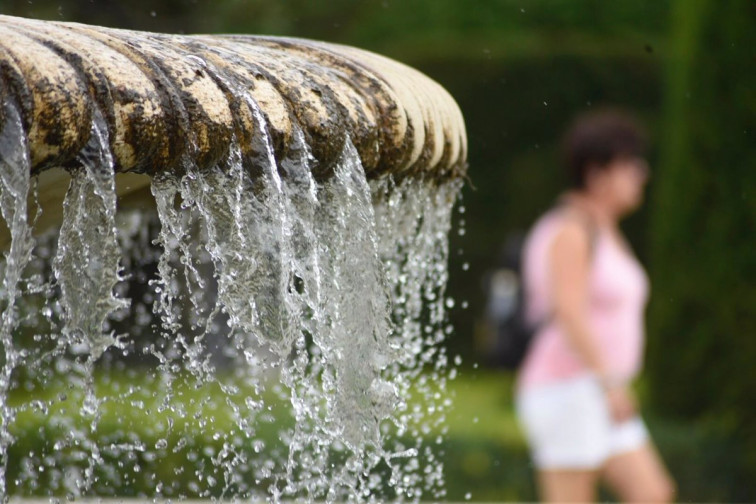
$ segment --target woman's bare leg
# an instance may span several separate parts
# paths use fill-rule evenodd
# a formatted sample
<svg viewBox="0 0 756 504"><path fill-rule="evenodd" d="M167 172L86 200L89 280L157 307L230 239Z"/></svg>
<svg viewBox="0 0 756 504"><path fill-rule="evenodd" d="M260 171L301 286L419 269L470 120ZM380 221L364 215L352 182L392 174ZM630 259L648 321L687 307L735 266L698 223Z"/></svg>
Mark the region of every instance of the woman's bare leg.
<svg viewBox="0 0 756 504"><path fill-rule="evenodd" d="M584 503L595 501L596 488L598 477L598 472L593 470L542 470L538 472L538 481L540 498L542 502L579 502Z"/></svg>
<svg viewBox="0 0 756 504"><path fill-rule="evenodd" d="M623 502L652 503L661 503L672 502L675 498L675 486L674 482L668 473L653 445L647 444L637 450L612 457L607 461L602 472L603 477L609 487Z"/></svg>

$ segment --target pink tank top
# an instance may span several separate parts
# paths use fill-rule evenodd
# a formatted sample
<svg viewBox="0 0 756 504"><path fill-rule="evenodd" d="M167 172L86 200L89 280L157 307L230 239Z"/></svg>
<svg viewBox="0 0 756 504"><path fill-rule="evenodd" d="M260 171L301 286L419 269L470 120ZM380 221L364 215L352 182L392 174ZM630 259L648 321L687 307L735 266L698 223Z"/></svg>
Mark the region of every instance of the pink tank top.
<svg viewBox="0 0 756 504"><path fill-rule="evenodd" d="M608 368L617 379L630 381L640 370L644 343L644 314L649 290L647 277L641 265L633 255L605 232L597 231L592 245L588 292L588 325ZM520 389L551 383L589 373L565 336L557 321L552 320L542 325L535 335L518 377L518 385ZM552 310L551 280L549 270L549 256L551 245L564 217L562 211L554 210L542 217L530 232L523 250L523 278L528 318L532 321L549 321Z"/></svg>

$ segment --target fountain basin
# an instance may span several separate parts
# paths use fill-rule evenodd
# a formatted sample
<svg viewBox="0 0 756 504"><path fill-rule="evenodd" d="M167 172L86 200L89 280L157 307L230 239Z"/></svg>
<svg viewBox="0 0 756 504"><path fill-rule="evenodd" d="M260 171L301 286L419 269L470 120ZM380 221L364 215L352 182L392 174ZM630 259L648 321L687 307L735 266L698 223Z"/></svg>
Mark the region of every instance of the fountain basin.
<svg viewBox="0 0 756 504"><path fill-rule="evenodd" d="M436 83L409 67L364 50L307 40L236 35L216 36L164 35L0 16L0 207L7 229L0 227L0 246L8 250L0 267L2 318L0 326L0 498L9 492L78 497L123 495L125 478L133 482L151 467L143 497L261 497L275 503L290 499L380 501L383 494L412 500L443 497L443 471L435 450L440 438L425 439L442 424L451 400L444 397L448 359L441 344L451 331L445 313L455 303L444 295L451 211L466 169L466 143L463 118L454 100ZM41 412L54 427L39 446L14 452L15 425ZM142 440L126 411L136 408L153 420L160 439ZM165 476L160 456L179 452L196 465ZM256 430L265 423L279 429L267 454ZM197 454L192 440L198 432L210 435L216 446ZM230 425L216 425L201 411L225 408ZM288 423L275 416L271 393L290 407ZM56 383L64 388L51 396L29 394ZM215 390L182 403L181 396L208 386ZM135 383L139 374L152 377L156 390ZM134 380L117 385L113 376L126 369ZM223 351L219 362L210 353L210 340ZM181 473L197 479L184 489ZM419 393L425 407L406 399ZM60 224L59 232L32 236Z"/></svg>

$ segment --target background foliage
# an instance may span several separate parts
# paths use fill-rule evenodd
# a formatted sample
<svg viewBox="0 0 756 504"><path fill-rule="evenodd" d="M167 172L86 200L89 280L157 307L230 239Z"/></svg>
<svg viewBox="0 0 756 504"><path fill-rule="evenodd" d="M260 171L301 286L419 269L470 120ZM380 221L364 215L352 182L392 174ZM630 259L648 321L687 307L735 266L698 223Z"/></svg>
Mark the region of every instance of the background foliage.
<svg viewBox="0 0 756 504"><path fill-rule="evenodd" d="M753 148L756 122L756 73L750 63L756 58L756 35L749 25L756 16L756 4L747 1L718 2L677 2L673 7L670 40L674 56L666 67L666 100L664 106L664 151L653 198L654 219L648 232L656 294L651 310L650 379L653 403L659 411L681 418L704 418L743 443L750 481L756 480L756 375L752 361L756 355L756 314L756 255L753 244L756 227L756 153Z"/></svg>
<svg viewBox="0 0 756 504"><path fill-rule="evenodd" d="M484 301L480 280L496 262L499 247L510 233L524 229L557 197L563 182L554 150L561 131L574 113L605 103L633 109L646 123L655 141L648 206L626 222L626 230L641 260L650 268L654 295L649 309L648 364L641 390L657 423L657 440L680 485L682 497L692 500L751 500L756 498L756 267L753 234L756 227L756 30L756 3L750 0L615 0L487 0L464 2L453 0L333 0L325 3L306 0L131 0L0 0L0 13L164 32L241 32L309 37L364 47L411 64L438 80L456 97L466 117L470 144L470 183L465 190L459 232L453 236L450 292L460 302L452 316L458 331L448 345L473 364L481 334L475 329ZM487 457L513 469L514 478L495 478L491 497L529 498L521 492L526 456L511 444L490 444L484 435L450 440L449 449L480 446L487 455L470 458L463 468L449 470L458 476ZM506 376L488 382L489 402L506 400ZM506 420L480 402L481 413L501 420L502 431L515 429ZM478 485L473 478L449 484ZM496 450L511 450L509 459Z"/></svg>

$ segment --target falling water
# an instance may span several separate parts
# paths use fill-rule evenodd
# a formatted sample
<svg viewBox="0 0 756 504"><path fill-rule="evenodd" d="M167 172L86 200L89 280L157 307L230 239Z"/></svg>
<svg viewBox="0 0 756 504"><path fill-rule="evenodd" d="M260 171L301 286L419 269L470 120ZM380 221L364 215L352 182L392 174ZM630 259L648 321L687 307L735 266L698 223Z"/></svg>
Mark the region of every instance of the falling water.
<svg viewBox="0 0 756 504"><path fill-rule="evenodd" d="M28 147L20 116L16 108L9 103L4 103L5 124L0 134L0 197L0 210L10 232L11 240L9 251L5 254L2 271L2 291L0 291L0 301L2 305L2 320L0 324L0 340L3 352L3 363L0 378L0 412L2 423L0 427L0 456L2 460L0 467L0 496L5 496L7 487L6 476L8 462L8 449L13 440L8 427L15 418L15 410L8 405L8 394L11 384L12 374L23 354L16 346L13 340L13 334L18 324L17 301L22 272L30 259L33 245L30 227L27 218L27 196L30 186L30 165Z"/></svg>
<svg viewBox="0 0 756 504"><path fill-rule="evenodd" d="M251 147L234 145L216 166L202 169L185 159L180 174L156 175L151 184L156 207L136 211L116 210L114 173L105 124L97 113L90 140L71 175L60 232L39 236L33 257L26 205L29 188L29 163L21 125L12 107L0 138L1 210L13 237L3 268L3 316L2 423L0 439L4 468L0 481L10 493L33 495L130 495L175 498L225 497L370 502L444 497L443 472L438 451L449 401L444 389L451 369L442 345L450 330L445 312L454 302L445 295L448 230L460 183L424 181L417 178L367 180L356 150L346 138L340 158L327 177L315 180L316 164L302 132L296 129L285 157L276 161L263 113L246 97L257 134ZM29 435L29 424L41 426Z"/></svg>
<svg viewBox="0 0 756 504"><path fill-rule="evenodd" d="M93 365L105 350L118 342L112 333L103 332L105 320L115 310L128 306L128 301L113 297L113 289L120 280L119 269L120 252L117 243L115 222L116 204L114 165L107 138L107 127L99 111L95 114L89 143L79 155L80 168L72 174L72 180L65 199L63 217L53 269L62 294L60 298L64 320L63 335L72 352L86 354L83 379L86 384L85 398L81 411L83 416L88 417L89 428L81 443L89 453L83 481L76 485L76 494L87 491L92 486L95 467L104 464L95 437L99 418L98 399L94 389Z"/></svg>

